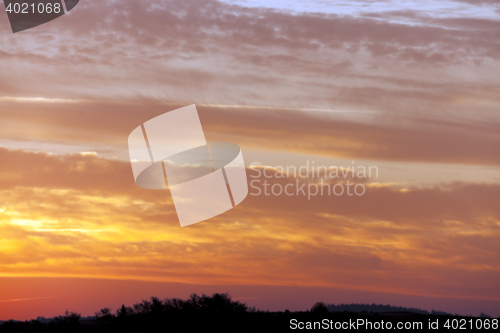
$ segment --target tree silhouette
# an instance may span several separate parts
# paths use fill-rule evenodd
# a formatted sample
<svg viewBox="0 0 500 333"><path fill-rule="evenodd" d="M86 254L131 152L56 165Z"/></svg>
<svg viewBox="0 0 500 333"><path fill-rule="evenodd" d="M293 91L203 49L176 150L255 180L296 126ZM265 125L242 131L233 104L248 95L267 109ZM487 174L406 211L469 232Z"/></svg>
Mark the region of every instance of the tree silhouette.
<svg viewBox="0 0 500 333"><path fill-rule="evenodd" d="M316 302L311 309L311 312L316 313L328 313L329 311L326 305L322 302Z"/></svg>
<svg viewBox="0 0 500 333"><path fill-rule="evenodd" d="M95 316L97 320L102 321L109 321L113 318L114 318L113 314L111 313L111 309L106 307L97 312L95 312Z"/></svg>
<svg viewBox="0 0 500 333"><path fill-rule="evenodd" d="M122 306L117 310L116 317L120 318L124 318L125 317L133 314L135 310L130 307L126 307L123 303Z"/></svg>
<svg viewBox="0 0 500 333"><path fill-rule="evenodd" d="M65 321L71 324L75 325L79 324L79 323L81 316L82 315L76 312L70 312L67 310L66 309L65 314L63 317L58 317L63 321Z"/></svg>

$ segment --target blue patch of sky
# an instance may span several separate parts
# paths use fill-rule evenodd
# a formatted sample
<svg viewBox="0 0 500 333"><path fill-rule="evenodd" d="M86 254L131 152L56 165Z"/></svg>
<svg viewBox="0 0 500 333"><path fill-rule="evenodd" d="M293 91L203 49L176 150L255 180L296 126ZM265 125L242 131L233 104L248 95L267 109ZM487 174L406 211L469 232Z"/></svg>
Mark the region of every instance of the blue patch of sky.
<svg viewBox="0 0 500 333"><path fill-rule="evenodd" d="M298 13L305 12L316 13L316 12L341 15L361 16L365 15L386 13L389 12L408 11L437 18L461 17L500 20L500 4L490 4L474 5L469 3L447 0L420 0L416 1L408 0L390 0L382 1L360 0L294 0L219 0L223 2L246 7L260 7L278 9L290 11ZM400 17L398 18L391 18L390 21L401 21L401 23L412 23L407 19Z"/></svg>

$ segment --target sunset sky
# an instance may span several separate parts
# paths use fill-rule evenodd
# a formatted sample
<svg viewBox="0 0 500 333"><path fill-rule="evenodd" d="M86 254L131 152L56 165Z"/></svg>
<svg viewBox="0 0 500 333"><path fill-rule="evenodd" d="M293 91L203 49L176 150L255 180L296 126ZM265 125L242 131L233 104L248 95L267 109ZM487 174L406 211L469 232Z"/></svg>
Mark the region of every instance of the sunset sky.
<svg viewBox="0 0 500 333"><path fill-rule="evenodd" d="M464 314L500 316L500 5L497 0L349 1L290 1L82 0L70 13L39 27L13 34L3 5L0 5L0 320L61 316L66 309L88 315L107 306L115 309L153 296L186 298L192 293L230 292L234 298L263 310L306 310L319 300L328 303L382 303ZM134 128L157 115L196 103L207 141L227 141L240 145L249 177L258 173L249 165L301 167L313 161L318 166L377 166L378 177L356 180L367 187L364 196L249 196L239 206L213 219L181 228L169 191L144 190L134 183L126 139ZM273 177L271 183L291 181Z"/></svg>

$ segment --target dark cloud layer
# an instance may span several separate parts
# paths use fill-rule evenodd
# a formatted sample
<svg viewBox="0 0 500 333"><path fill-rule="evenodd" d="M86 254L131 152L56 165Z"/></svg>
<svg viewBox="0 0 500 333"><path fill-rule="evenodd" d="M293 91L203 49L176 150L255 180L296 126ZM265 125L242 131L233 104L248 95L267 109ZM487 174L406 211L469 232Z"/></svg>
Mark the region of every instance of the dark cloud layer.
<svg viewBox="0 0 500 333"><path fill-rule="evenodd" d="M412 162L500 165L498 150L500 139L496 124L480 119L470 121L456 117L445 121L421 118L404 119L385 113L375 121L360 121L348 113L342 113L334 116L324 112L306 112L276 109L270 110L256 108L250 109L197 106L208 141L228 141L237 143L247 148L315 154L332 157ZM122 159L128 159L127 144L128 135L137 125L163 113L182 106L178 104L163 105L156 102L145 101L127 104L98 102L84 103L4 103L0 113L3 120L0 126L4 140L32 141L91 146L102 152L111 149L119 150Z"/></svg>

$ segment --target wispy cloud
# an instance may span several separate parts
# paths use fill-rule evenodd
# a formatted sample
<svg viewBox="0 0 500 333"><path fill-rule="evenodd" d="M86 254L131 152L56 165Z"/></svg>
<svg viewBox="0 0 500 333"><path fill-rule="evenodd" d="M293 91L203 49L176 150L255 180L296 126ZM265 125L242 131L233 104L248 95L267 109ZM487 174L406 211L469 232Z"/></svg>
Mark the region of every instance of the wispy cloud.
<svg viewBox="0 0 500 333"><path fill-rule="evenodd" d="M43 297L25 298L16 299L4 300L0 300L0 303L17 302L31 301L34 300L49 299L59 297L57 296L49 296L47 297Z"/></svg>

